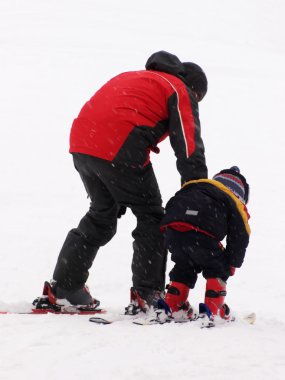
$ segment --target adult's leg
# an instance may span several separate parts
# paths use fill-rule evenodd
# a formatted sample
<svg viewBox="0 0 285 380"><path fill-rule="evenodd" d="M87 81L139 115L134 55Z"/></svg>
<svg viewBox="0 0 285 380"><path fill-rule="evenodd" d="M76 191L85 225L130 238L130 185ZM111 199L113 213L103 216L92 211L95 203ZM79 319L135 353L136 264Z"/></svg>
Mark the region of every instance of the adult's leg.
<svg viewBox="0 0 285 380"><path fill-rule="evenodd" d="M91 201L90 208L86 215L82 218L77 228L72 229L68 234L59 255L53 276L58 286L68 290L75 290L83 287L88 277L90 268L99 248L107 243L116 233L117 217L119 206L100 178L97 175L90 161L94 162L91 157L84 155L74 155L74 164L80 175Z"/></svg>
<svg viewBox="0 0 285 380"><path fill-rule="evenodd" d="M132 234L134 239L133 246L133 258L132 262L133 284L134 288L139 292L141 296L145 299L156 290L163 291L165 287L165 278L167 251L164 246L163 237L159 229L159 225L162 217L162 208L158 205L145 205L144 207L136 205L132 207L132 210L137 219L137 225Z"/></svg>
<svg viewBox="0 0 285 380"><path fill-rule="evenodd" d="M148 303L151 303L152 298L165 289L165 277L167 254L162 233L160 231L160 222L164 214L160 192L152 166L149 164L147 167L142 169L139 178L134 177L132 182L133 192L132 202L129 206L137 219L137 225L135 229L132 233L134 239L133 246L134 253L132 262L133 284L134 288L138 291L141 297L145 299Z"/></svg>
<svg viewBox="0 0 285 380"><path fill-rule="evenodd" d="M134 251L132 265L134 287L139 291L142 297L146 299L148 295L155 291L164 291L167 252L164 246L163 236L158 228L164 212L160 192L151 164L141 168L135 168L121 164L116 164L94 157L76 154L76 165L84 182L92 201L90 210L80 223L76 232L80 231L92 246L93 250L106 243L114 234L118 212L122 206L129 207L137 218L137 226L133 232L134 242ZM85 179L91 176L97 184L90 186ZM73 236L71 244L75 241ZM79 247L82 248L82 242Z"/></svg>
<svg viewBox="0 0 285 380"><path fill-rule="evenodd" d="M133 281L133 285L144 299L154 291L160 291L164 290L165 282L166 258L167 252L164 246L163 237L159 229L160 222L164 213L160 192L151 164L141 168L135 168L122 164L112 163L92 157L93 163L92 167L96 168L97 175L105 185L116 201L117 205L130 208L137 219L137 225L132 234L134 241L133 245L134 251L132 263Z"/></svg>

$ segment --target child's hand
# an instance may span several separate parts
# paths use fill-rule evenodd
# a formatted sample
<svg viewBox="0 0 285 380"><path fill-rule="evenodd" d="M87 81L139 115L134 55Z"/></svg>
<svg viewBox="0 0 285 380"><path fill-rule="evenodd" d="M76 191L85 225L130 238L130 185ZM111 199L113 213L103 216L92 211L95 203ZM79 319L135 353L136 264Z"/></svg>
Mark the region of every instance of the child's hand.
<svg viewBox="0 0 285 380"><path fill-rule="evenodd" d="M230 276L233 276L235 274L236 268L231 266L230 267Z"/></svg>

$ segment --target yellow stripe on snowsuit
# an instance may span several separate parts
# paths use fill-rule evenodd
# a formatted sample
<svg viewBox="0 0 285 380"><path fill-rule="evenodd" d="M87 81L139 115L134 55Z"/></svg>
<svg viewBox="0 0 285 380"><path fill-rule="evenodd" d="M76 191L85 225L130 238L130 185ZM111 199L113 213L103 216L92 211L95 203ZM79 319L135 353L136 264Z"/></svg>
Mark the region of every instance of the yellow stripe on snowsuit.
<svg viewBox="0 0 285 380"><path fill-rule="evenodd" d="M244 209L244 205L227 187L218 181L209 179L201 179L197 180L192 180L187 182L182 185L182 188L190 184L199 183L209 183L217 187L231 197L235 203L240 214L243 220L248 235L250 235L251 231L250 227L248 223L248 217Z"/></svg>

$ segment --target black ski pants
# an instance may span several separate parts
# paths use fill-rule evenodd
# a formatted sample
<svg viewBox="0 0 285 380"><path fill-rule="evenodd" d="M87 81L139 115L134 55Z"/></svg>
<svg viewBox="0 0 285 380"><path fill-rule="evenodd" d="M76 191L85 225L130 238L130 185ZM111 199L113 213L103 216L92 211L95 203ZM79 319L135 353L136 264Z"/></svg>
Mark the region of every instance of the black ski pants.
<svg viewBox="0 0 285 380"><path fill-rule="evenodd" d="M118 165L92 156L76 153L73 157L75 167L79 173L91 201L90 208L86 215L82 218L77 228L71 230L68 234L61 250L54 272L53 277L61 287L68 289L77 289L84 285L88 277L90 268L99 248L109 242L116 232L117 226L117 219L125 207L130 208L137 219L137 225L132 234L134 239L133 246L134 253L132 263L133 285L140 293L144 297L156 290L164 291L167 252L164 245L163 237L159 229L159 225L164 212L159 188L151 164L141 168L134 168L122 164Z"/></svg>
<svg viewBox="0 0 285 380"><path fill-rule="evenodd" d="M171 254L171 259L175 264L173 268L169 273L170 281L182 282L190 288L194 288L197 280L198 274L202 272L204 278L221 278L225 283L230 275L230 269L229 260L225 250L222 249L218 241L199 232L193 231L188 231L182 232L168 228L164 231L164 234L166 245Z"/></svg>

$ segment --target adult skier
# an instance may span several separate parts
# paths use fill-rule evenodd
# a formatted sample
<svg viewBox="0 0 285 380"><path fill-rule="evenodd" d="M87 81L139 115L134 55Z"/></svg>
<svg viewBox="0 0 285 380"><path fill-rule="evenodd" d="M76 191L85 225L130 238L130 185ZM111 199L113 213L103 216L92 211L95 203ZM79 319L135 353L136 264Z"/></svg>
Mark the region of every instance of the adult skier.
<svg viewBox="0 0 285 380"><path fill-rule="evenodd" d="M133 247L131 301L125 313L136 313L141 310L145 311L164 290L167 253L159 227L164 213L159 187L149 157L150 151L159 152L157 144L168 136L177 159L177 168L181 176L181 183L208 177L204 154L204 146L201 138L198 105L207 92L207 77L199 66L190 62L183 63L174 55L164 51L160 51L150 56L146 63L146 70L121 73L104 84L83 107L72 125L70 136L70 149L75 167L79 174L91 201L90 208L77 227L69 232L59 254L51 283L46 283L44 294L48 296L49 301L58 305L71 305L90 308L99 306L99 301L93 298L85 285L94 259L100 247L104 246L116 234L117 220L129 207L137 219L137 225L132 234L134 240Z"/></svg>

